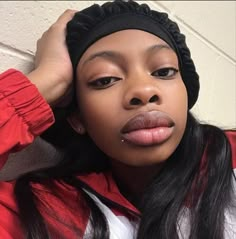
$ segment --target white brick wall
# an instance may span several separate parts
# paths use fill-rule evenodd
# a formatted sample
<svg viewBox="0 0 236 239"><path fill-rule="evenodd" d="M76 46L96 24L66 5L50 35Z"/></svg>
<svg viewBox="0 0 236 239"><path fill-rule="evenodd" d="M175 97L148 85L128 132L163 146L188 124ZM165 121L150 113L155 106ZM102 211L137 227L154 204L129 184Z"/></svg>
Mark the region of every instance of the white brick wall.
<svg viewBox="0 0 236 239"><path fill-rule="evenodd" d="M236 1L142 1L159 10L167 11L170 17L177 22L185 35L198 71L200 76L201 89L199 101L193 109L193 111L202 121L212 123L225 128L236 128L236 42ZM75 9L79 10L94 3L101 3L105 1L0 1L0 72L10 68L16 68L26 73L33 69L33 58L36 47L36 41L41 35L58 17L67 8Z"/></svg>

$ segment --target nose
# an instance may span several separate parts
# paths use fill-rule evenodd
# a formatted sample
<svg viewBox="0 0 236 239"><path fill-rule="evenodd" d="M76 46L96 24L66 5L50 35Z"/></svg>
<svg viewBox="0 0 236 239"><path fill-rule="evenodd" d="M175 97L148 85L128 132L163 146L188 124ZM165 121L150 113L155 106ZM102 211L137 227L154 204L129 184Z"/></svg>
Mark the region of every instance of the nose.
<svg viewBox="0 0 236 239"><path fill-rule="evenodd" d="M155 83L150 80L143 79L142 81L138 80L135 80L127 87L124 98L124 102L125 108L134 108L145 105L151 103L159 104L161 99L159 89Z"/></svg>

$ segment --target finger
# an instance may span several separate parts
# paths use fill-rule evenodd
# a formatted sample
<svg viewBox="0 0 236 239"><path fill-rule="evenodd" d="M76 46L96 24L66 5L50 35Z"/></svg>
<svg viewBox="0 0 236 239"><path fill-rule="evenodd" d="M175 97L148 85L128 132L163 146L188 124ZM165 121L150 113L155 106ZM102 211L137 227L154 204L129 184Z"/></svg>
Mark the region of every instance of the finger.
<svg viewBox="0 0 236 239"><path fill-rule="evenodd" d="M66 23L71 20L74 15L77 11L76 10L68 9L61 15L60 15L56 22L57 23L61 24Z"/></svg>

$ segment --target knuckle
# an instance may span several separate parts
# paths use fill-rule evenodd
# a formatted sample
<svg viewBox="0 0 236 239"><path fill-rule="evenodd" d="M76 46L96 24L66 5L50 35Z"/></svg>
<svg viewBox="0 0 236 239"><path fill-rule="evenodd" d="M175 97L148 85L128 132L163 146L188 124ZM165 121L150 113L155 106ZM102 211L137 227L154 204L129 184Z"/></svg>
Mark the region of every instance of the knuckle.
<svg viewBox="0 0 236 239"><path fill-rule="evenodd" d="M66 14L70 14L74 12L74 10L70 9L66 9L64 13Z"/></svg>

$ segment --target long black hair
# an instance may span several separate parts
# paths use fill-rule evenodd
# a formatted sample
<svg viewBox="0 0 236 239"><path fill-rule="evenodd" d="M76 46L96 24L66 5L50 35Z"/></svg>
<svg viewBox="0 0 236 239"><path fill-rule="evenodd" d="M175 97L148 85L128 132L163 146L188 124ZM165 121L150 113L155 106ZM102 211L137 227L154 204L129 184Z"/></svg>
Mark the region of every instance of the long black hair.
<svg viewBox="0 0 236 239"><path fill-rule="evenodd" d="M203 238L210 239L224 239L224 212L230 204L232 199L232 158L230 145L224 131L214 126L199 123L190 112L188 112L186 129L183 137L175 152L166 161L163 167L146 189L139 203L139 209L141 213L141 218L137 235L137 239L160 239L179 238L181 227L181 218L187 216L190 228L189 239L195 239ZM82 190L83 186L75 175L97 171L101 172L110 169L109 160L95 145L89 136L79 136L70 129L64 118L60 115L55 124L41 136L61 149L64 159L55 167L29 173L16 180L15 194L19 209L19 214L27 239L45 239L50 238L50 233L47 229L47 225L36 203L40 201L30 185L35 182L48 186L53 192L53 180L60 180L79 191L91 212L91 222L93 230L90 238L97 239L109 239L109 230L105 216L90 197ZM184 69L181 73L188 92L189 108L194 104L197 98L199 89L198 78L183 37L174 23L168 20L166 15L152 12L153 16L159 19L161 24L170 30L179 47L181 59ZM105 11L98 13L99 7L95 12L97 16L105 17L104 13L114 15L116 11L120 12L121 9L139 11L143 14L149 14L149 10L146 5L142 8L135 3L129 5L119 0L119 4L114 7L108 4ZM81 28L81 21L69 23L68 28L72 35L81 36L81 32L76 32ZM80 20L89 21L82 26L84 32L95 20L85 15L88 11L82 13ZM70 54L78 42L76 38L74 42L67 38ZM78 238L82 237L83 233L78 230ZM48 185L49 179L52 183Z"/></svg>

